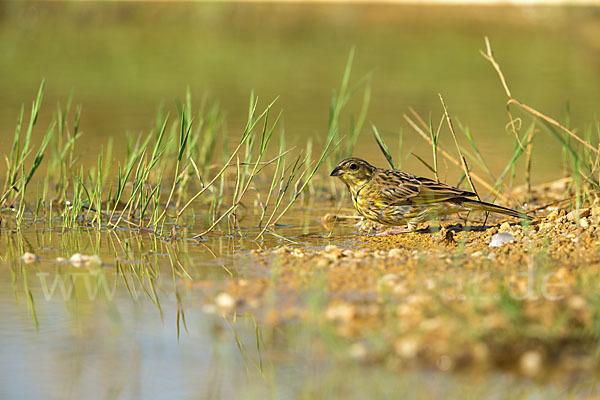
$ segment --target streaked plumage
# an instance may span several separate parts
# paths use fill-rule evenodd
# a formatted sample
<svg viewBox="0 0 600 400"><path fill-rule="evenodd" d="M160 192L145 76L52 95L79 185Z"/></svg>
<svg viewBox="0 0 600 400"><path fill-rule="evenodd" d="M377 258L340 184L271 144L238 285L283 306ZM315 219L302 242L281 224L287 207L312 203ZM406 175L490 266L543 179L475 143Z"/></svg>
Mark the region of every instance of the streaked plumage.
<svg viewBox="0 0 600 400"><path fill-rule="evenodd" d="M476 200L476 193L456 188L427 178L419 177L402 171L377 168L358 158L349 158L340 162L330 175L340 178L346 185L350 191L353 203L358 212L368 220L392 226L407 225L409 230L413 230L419 223L433 219L439 216L463 211L480 210L498 213L525 219L530 219L526 214L511 209Z"/></svg>

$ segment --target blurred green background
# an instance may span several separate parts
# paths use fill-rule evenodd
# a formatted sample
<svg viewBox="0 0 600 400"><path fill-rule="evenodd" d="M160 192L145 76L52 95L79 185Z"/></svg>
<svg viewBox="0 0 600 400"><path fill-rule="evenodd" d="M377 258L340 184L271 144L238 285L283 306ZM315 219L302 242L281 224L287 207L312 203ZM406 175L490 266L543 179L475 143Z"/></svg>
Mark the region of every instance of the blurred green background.
<svg viewBox="0 0 600 400"><path fill-rule="evenodd" d="M484 47L483 36L488 35L514 95L522 101L564 122L568 102L571 109L571 125L581 133L595 122L600 84L600 9L580 7L542 7L361 5L198 3L115 3L93 2L57 3L0 2L0 134L11 137L21 103L29 106L43 77L47 80L40 136L58 101L65 102L72 90L75 104L83 104L81 127L86 137L78 144L80 152L94 161L99 148L111 135L118 142L125 132L147 132L154 126L156 113L161 104L174 111L174 99L183 98L188 85L197 104L203 96L219 104L226 113L230 136L235 138L246 118L249 94L253 88L264 106L278 95L277 107L284 110L283 122L289 142L303 145L308 135L318 138L326 135L329 101L333 89L339 86L349 51L356 47L353 82L372 72L372 98L367 119L377 125L392 148L392 154L398 154L396 133L404 130L404 168L420 174L430 173L413 157L407 157L411 150L428 159L431 151L402 118L409 106L437 122L442 114L437 93L442 92L453 117L471 130L483 154L496 173L502 170L513 149L513 138L506 131L505 95L494 71L477 51ZM560 147L545 131L537 134L534 152L534 180L538 182L560 177ZM356 155L384 164L366 123ZM460 172L441 164L442 177L453 177ZM360 93L349 109L358 110ZM8 140L0 145L0 152L6 155ZM448 132L442 134L442 143L450 144Z"/></svg>

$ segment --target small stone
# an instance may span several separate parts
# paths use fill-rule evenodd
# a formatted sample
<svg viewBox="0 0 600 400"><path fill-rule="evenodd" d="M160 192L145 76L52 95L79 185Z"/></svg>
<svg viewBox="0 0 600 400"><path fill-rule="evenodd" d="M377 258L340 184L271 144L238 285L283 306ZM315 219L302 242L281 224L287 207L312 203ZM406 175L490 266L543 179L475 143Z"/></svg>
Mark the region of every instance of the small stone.
<svg viewBox="0 0 600 400"><path fill-rule="evenodd" d="M585 209L574 210L568 213L567 215L567 219L572 222L574 222L581 218L587 217L590 216L591 212L590 208L583 208Z"/></svg>
<svg viewBox="0 0 600 400"><path fill-rule="evenodd" d="M480 257L484 254L480 251L476 251L472 253L471 256L474 257Z"/></svg>
<svg viewBox="0 0 600 400"><path fill-rule="evenodd" d="M57 263L64 264L68 262L69 260L65 259L67 258L61 257L57 257L55 260Z"/></svg>
<svg viewBox="0 0 600 400"><path fill-rule="evenodd" d="M585 308L587 304L587 302L582 296L578 295L574 295L568 299L568 306L573 309L576 310L581 310Z"/></svg>
<svg viewBox="0 0 600 400"><path fill-rule="evenodd" d="M512 230L509 222L505 222L501 224L499 228L499 232L511 232L511 230Z"/></svg>
<svg viewBox="0 0 600 400"><path fill-rule="evenodd" d="M432 279L427 279L425 282L426 287L428 290L432 290L436 288L437 286L436 281Z"/></svg>
<svg viewBox="0 0 600 400"><path fill-rule="evenodd" d="M591 209L591 218L592 222L596 225L600 224L600 207L595 207Z"/></svg>
<svg viewBox="0 0 600 400"><path fill-rule="evenodd" d="M296 248L294 249L293 249L291 253L293 257L301 258L305 257L305 253L302 249Z"/></svg>
<svg viewBox="0 0 600 400"><path fill-rule="evenodd" d="M75 267L83 267L86 263L88 261L88 257L79 253L74 253L69 260L71 264Z"/></svg>
<svg viewBox="0 0 600 400"><path fill-rule="evenodd" d="M388 252L388 256L394 258L401 257L403 253L402 250L401 250L397 248L393 248L395 249L392 249Z"/></svg>
<svg viewBox="0 0 600 400"><path fill-rule="evenodd" d="M39 258L36 254L28 252L25 252L21 258L22 259L24 263L29 264L39 260Z"/></svg>
<svg viewBox="0 0 600 400"><path fill-rule="evenodd" d="M324 250L325 252L330 253L338 250L338 247L334 245L327 245Z"/></svg>
<svg viewBox="0 0 600 400"><path fill-rule="evenodd" d="M496 253L492 252L493 253L489 253L487 257L490 261L494 261L497 257Z"/></svg>
<svg viewBox="0 0 600 400"><path fill-rule="evenodd" d="M337 261L341 256L341 252L339 251L335 252L334 252L322 254L322 257L332 262Z"/></svg>
<svg viewBox="0 0 600 400"><path fill-rule="evenodd" d="M396 342L394 347L397 354L402 357L407 358L414 358L417 354L419 350L419 346L416 340L408 338L402 339Z"/></svg>
<svg viewBox="0 0 600 400"><path fill-rule="evenodd" d="M354 252L354 258L361 259L365 258L367 255L367 253L363 250L359 250Z"/></svg>
<svg viewBox="0 0 600 400"><path fill-rule="evenodd" d="M345 250L341 252L344 257L353 257L354 255L354 253L350 250Z"/></svg>
<svg viewBox="0 0 600 400"><path fill-rule="evenodd" d="M537 351L531 350L526 352L520 357L519 362L519 366L521 371L524 375L531 376L535 376L540 372L543 359L542 355Z"/></svg>
<svg viewBox="0 0 600 400"><path fill-rule="evenodd" d="M274 254L280 254L285 253L290 251L290 250L287 246L283 246L275 249L273 251Z"/></svg>
<svg viewBox="0 0 600 400"><path fill-rule="evenodd" d="M364 359L367 355L368 353L367 348L364 343L358 342L357 343L353 343L349 348L349 356L355 359Z"/></svg>
<svg viewBox="0 0 600 400"><path fill-rule="evenodd" d="M552 221L556 220L559 216L559 209L555 209L546 216L547 219L551 221Z"/></svg>
<svg viewBox="0 0 600 400"><path fill-rule="evenodd" d="M438 367L441 371L447 371L451 370L454 366L454 362L451 357L450 357L446 355L442 355L437 361L437 363L436 363Z"/></svg>
<svg viewBox="0 0 600 400"><path fill-rule="evenodd" d="M584 217L579 220L579 225L584 229L585 229L589 228L590 224L588 218Z"/></svg>
<svg viewBox="0 0 600 400"><path fill-rule="evenodd" d="M217 295L215 299L215 303L220 309L225 310L229 310L233 309L236 303L235 299L229 294L225 292L222 292Z"/></svg>
<svg viewBox="0 0 600 400"><path fill-rule="evenodd" d="M374 252L374 257L376 258L383 259L387 258L388 252L384 250L378 250Z"/></svg>
<svg viewBox="0 0 600 400"><path fill-rule="evenodd" d="M327 258L319 258L316 265L319 268L324 268L328 266L331 262L332 261Z"/></svg>
<svg viewBox="0 0 600 400"><path fill-rule="evenodd" d="M491 243L490 241L489 247L500 247L507 243L512 243L516 240L515 239L513 235L507 232L501 232L492 236Z"/></svg>

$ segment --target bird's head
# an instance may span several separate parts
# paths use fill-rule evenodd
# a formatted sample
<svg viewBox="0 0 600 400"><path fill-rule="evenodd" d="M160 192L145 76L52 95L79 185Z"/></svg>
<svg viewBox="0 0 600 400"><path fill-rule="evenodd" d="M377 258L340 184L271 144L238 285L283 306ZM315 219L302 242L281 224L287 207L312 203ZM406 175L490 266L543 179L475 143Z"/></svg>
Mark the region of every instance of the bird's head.
<svg viewBox="0 0 600 400"><path fill-rule="evenodd" d="M330 174L330 176L338 177L351 189L360 187L367 183L372 177L376 169L376 168L364 160L357 158L347 158L339 163Z"/></svg>

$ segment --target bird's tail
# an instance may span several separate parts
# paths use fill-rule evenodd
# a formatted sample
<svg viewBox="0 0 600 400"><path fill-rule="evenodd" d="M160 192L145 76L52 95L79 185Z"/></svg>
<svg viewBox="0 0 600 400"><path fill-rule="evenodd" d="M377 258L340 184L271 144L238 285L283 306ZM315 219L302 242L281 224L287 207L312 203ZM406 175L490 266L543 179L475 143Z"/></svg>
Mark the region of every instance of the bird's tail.
<svg viewBox="0 0 600 400"><path fill-rule="evenodd" d="M481 201L473 200L468 200L462 201L462 205L468 208L475 210L479 210L493 212L497 213L511 216L527 220L532 220L532 218L525 213L508 208L504 207Z"/></svg>

